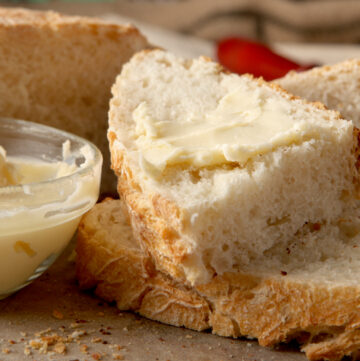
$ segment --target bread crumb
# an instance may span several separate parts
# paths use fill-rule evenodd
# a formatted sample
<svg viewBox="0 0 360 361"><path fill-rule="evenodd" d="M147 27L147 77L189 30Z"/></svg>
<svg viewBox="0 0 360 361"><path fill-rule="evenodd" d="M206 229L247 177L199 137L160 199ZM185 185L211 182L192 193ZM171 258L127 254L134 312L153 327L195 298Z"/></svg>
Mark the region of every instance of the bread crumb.
<svg viewBox="0 0 360 361"><path fill-rule="evenodd" d="M71 323L70 326L70 328L74 329L82 327L83 326L79 323L73 322L75 323Z"/></svg>
<svg viewBox="0 0 360 361"><path fill-rule="evenodd" d="M40 331L34 334L36 337L39 337L43 335L52 331L51 327L50 329L49 327L48 329Z"/></svg>
<svg viewBox="0 0 360 361"><path fill-rule="evenodd" d="M125 348L126 347L116 344L111 344L113 345L109 345L109 347L117 350L118 351L119 351Z"/></svg>
<svg viewBox="0 0 360 361"><path fill-rule="evenodd" d="M28 336L27 335L27 333L25 332L20 332L20 335L24 337Z"/></svg>
<svg viewBox="0 0 360 361"><path fill-rule="evenodd" d="M59 336L55 335L50 335L48 336L43 336L41 337L41 341L46 342L48 346L53 346L51 345L57 344L55 343L59 340Z"/></svg>
<svg viewBox="0 0 360 361"><path fill-rule="evenodd" d="M62 320L64 317L64 315L59 311L55 309L54 309L52 313L52 316L57 319Z"/></svg>
<svg viewBox="0 0 360 361"><path fill-rule="evenodd" d="M83 353L87 354L89 349L89 346L84 344L80 345L80 351Z"/></svg>
<svg viewBox="0 0 360 361"><path fill-rule="evenodd" d="M124 356L120 354L112 354L113 359L116 360L124 360Z"/></svg>
<svg viewBox="0 0 360 361"><path fill-rule="evenodd" d="M100 316L104 316L104 312L98 312L99 317Z"/></svg>
<svg viewBox="0 0 360 361"><path fill-rule="evenodd" d="M43 341L42 343L40 339L34 339L29 341L29 346L34 349L40 349L42 347Z"/></svg>
<svg viewBox="0 0 360 361"><path fill-rule="evenodd" d="M186 335L185 338L188 339L192 339L193 336L191 335Z"/></svg>
<svg viewBox="0 0 360 361"><path fill-rule="evenodd" d="M2 351L2 353L7 354L11 353L11 350L8 348L3 348Z"/></svg>
<svg viewBox="0 0 360 361"><path fill-rule="evenodd" d="M59 354L65 354L66 352L66 346L63 342L59 342L54 345L54 351Z"/></svg>
<svg viewBox="0 0 360 361"><path fill-rule="evenodd" d="M74 339L78 338L87 334L86 331L82 330L78 330L73 332L72 333L70 336L73 340Z"/></svg>
<svg viewBox="0 0 360 361"><path fill-rule="evenodd" d="M92 343L98 343L102 342L102 339L99 337L93 337L91 340Z"/></svg>
<svg viewBox="0 0 360 361"><path fill-rule="evenodd" d="M95 353L90 356L95 360L101 360L102 357L100 353Z"/></svg>
<svg viewBox="0 0 360 361"><path fill-rule="evenodd" d="M31 350L29 346L26 346L24 349L24 353L26 356L30 356L32 354Z"/></svg>
<svg viewBox="0 0 360 361"><path fill-rule="evenodd" d="M127 332L129 330L127 329L129 328L125 327L124 326L123 331Z"/></svg>

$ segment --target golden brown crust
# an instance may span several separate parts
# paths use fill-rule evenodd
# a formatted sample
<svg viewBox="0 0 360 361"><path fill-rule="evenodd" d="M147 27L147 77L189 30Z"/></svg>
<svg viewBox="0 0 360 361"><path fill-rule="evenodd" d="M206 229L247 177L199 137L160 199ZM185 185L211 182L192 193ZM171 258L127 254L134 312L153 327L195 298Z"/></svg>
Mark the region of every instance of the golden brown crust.
<svg viewBox="0 0 360 361"><path fill-rule="evenodd" d="M104 156L104 164L108 164L110 156L106 139L108 105L110 96L110 89L116 76L121 70L123 65L135 52L149 46L145 38L134 26L110 23L94 18L62 15L51 11L35 11L23 9L0 8L0 54L2 54L0 80L0 116L23 119L48 125L68 131L91 140L100 148ZM115 177L108 167L103 172L102 191L115 193Z"/></svg>
<svg viewBox="0 0 360 361"><path fill-rule="evenodd" d="M77 252L77 273L80 284L83 288L96 287L96 294L109 301L117 301L119 308L133 310L149 318L177 326L184 326L198 331L211 327L215 334L233 337L247 336L257 338L262 346L272 346L278 343L297 339L309 360L339 360L346 355L355 355L360 346L360 309L360 288L355 285L332 286L324 283L299 280L290 276L256 276L251 274L229 273L213 279L210 283L194 288L187 287L162 273L155 268L150 256L141 251L140 247L131 249L122 245L119 238L116 250L109 246L109 235L105 229L99 229L90 225L86 215L80 225ZM90 212L97 212L97 206Z"/></svg>
<svg viewBox="0 0 360 361"><path fill-rule="evenodd" d="M116 135L109 131L109 136L112 158L112 166L118 178L118 192L127 205L135 238L142 246L158 274L166 274L171 277L162 279L175 289L180 287L182 291L195 295L208 305L208 325L217 335L236 337L243 336L256 337L262 346L271 346L295 338L301 343L308 357L313 360L321 359L321 355L325 353L335 360L340 343L347 350L345 342L340 336L360 322L360 312L358 306L360 299L360 289L355 286L332 287L326 284L297 280L289 275L283 275L262 277L251 274L231 273L213 277L209 283L191 288L187 282L182 266L190 252L186 249L178 245L177 238L184 226L182 219L182 210L175 204L157 194L144 192L131 166L126 152L115 145ZM276 86L272 86L285 97L294 100L299 99ZM171 319L176 316L172 314L167 317L163 315L167 323L173 324ZM324 109L324 105L320 103L311 103L317 108ZM351 347L359 347L360 343L354 339ZM269 86L263 80L259 80L259 84ZM340 117L339 113L332 111L333 115ZM321 351L325 341L327 346ZM152 318L151 312L145 315ZM181 312L188 312L186 307ZM139 307L138 312L144 314Z"/></svg>
<svg viewBox="0 0 360 361"><path fill-rule="evenodd" d="M125 244L121 243L121 239L115 243L117 247L111 247L108 241L109 235L105 229L96 229L86 214L79 226L77 248L77 276L81 288L85 289L94 288L97 295L108 301L116 301L119 309L124 310L133 310L149 318L176 326L183 326L199 331L209 328L208 320L210 311L207 302L195 292L178 285L163 274L156 270L150 257L144 253L136 243L134 247L130 248ZM105 203L110 201L106 199Z"/></svg>
<svg viewBox="0 0 360 361"><path fill-rule="evenodd" d="M99 32L110 40L117 41L124 36L134 36L143 37L138 29L129 24L123 25L108 23L98 18L74 16L68 16L52 11L36 11L19 8L0 8L0 29L10 28L13 32L15 28L23 32L27 29L39 28L44 30L47 28L57 29L58 30L67 28L71 29L75 27L77 31L86 31L90 30L94 36L98 36Z"/></svg>
<svg viewBox="0 0 360 361"><path fill-rule="evenodd" d="M116 146L116 135L113 131L109 131L108 138L110 143L112 168L117 176L118 180L118 192L128 205L133 227L137 237L142 243L144 248L152 255L157 268L169 274L176 279L187 283L186 277L184 273L183 266L191 255L191 249L185 247L181 242L176 242L185 227L186 227L184 213L182 209L174 202L156 193L147 194L142 191L141 181L137 181L137 175L132 173L136 172L132 166L131 161L127 159L126 150L120 149ZM291 101L302 101L303 103L321 110L327 109L322 103L303 100L289 93L276 84L269 83L260 78L256 80L259 86L270 87L278 92L285 98ZM148 49L138 52L135 56L137 61L141 62L148 54L158 49ZM116 93L120 90L114 84L113 91L114 96L112 101L117 101L121 95ZM215 67L219 73L227 74L226 70L217 63ZM327 110L337 119L341 118L339 112L331 110ZM142 225L151 224L151 231ZM254 78L250 75L246 75L252 78Z"/></svg>

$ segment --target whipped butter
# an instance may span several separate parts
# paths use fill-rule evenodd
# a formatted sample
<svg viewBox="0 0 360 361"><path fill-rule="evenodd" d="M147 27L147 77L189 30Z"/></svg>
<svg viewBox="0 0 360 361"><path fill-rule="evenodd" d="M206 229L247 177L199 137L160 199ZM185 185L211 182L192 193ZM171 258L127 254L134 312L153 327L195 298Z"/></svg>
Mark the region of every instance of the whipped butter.
<svg viewBox="0 0 360 361"><path fill-rule="evenodd" d="M66 141L63 145L63 161L53 162L46 162L31 158L32 157L6 157L6 150L0 146L0 186L19 185L52 180L61 177L74 173L79 168L71 161L66 160L71 159L69 155L69 146L70 142Z"/></svg>
<svg viewBox="0 0 360 361"><path fill-rule="evenodd" d="M276 96L261 88L249 89L243 87L230 92L220 99L216 108L204 115L192 114L182 118L162 121L158 120L152 113L147 103L142 101L133 112L133 119L136 125L135 132L136 144L140 152L140 164L149 175L158 176L166 167L184 163L199 167L210 166L233 162L244 164L251 158L257 155L269 152L278 147L300 141L307 135L314 130L301 119L296 120L291 114L291 107L288 100L280 96Z"/></svg>
<svg viewBox="0 0 360 361"><path fill-rule="evenodd" d="M70 241L76 230L82 215L93 206L98 197L101 168L101 157L91 170L85 169L88 165L89 159L94 160L94 152L85 144L75 155L71 150L71 143L67 140L63 145L63 153L62 160L49 162L27 157L7 157L4 149L0 147L0 299L25 285L42 272L52 263ZM82 159L81 165L77 160Z"/></svg>
<svg viewBox="0 0 360 361"><path fill-rule="evenodd" d="M4 148L0 146L0 187L4 186L13 185L17 184L18 182L16 175L16 173L13 166L7 162L6 157L6 152Z"/></svg>

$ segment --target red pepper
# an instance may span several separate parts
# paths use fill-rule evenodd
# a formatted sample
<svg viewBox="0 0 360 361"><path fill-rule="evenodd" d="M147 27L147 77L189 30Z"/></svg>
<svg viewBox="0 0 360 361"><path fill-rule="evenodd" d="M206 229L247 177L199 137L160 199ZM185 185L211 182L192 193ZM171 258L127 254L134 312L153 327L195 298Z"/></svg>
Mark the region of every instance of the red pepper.
<svg viewBox="0 0 360 361"><path fill-rule="evenodd" d="M217 46L217 54L219 62L226 68L231 71L241 74L248 73L252 74L256 77L262 76L264 79L269 81L283 76L291 70L295 70L299 71L309 69L315 65L302 66L295 62L275 53L268 47L259 43L238 38L228 38L219 42Z"/></svg>

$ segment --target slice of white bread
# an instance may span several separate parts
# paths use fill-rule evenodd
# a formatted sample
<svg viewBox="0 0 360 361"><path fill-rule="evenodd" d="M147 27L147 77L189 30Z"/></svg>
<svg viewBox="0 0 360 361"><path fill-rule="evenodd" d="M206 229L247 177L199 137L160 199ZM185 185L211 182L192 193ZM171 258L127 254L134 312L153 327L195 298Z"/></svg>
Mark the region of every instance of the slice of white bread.
<svg viewBox="0 0 360 361"><path fill-rule="evenodd" d="M276 87L250 77L225 73L220 66L204 58L193 60L182 60L162 50L139 52L126 64L112 89L113 97L110 103L109 137L113 167L118 177L118 191L128 207L134 234L155 260L157 269L170 275L175 279L192 285L206 283L216 275L240 271L253 272L264 263L263 271L279 270L277 256L280 252L288 260L287 252L301 238L311 247L314 243L328 244L327 249L336 249L344 237L343 224L350 225L356 221L354 214L358 207L357 132L351 123L340 118L337 112L327 110L320 104L311 104L292 96ZM148 131L147 123L141 127L135 121L145 104L147 112L141 116L148 122L154 121L155 126L180 120L178 130L186 126L189 117L209 117L227 96L239 91L245 98L249 93L249 98L239 103L248 104L260 93L262 97L258 108L265 107L268 103L285 104L290 122L303 121L308 131L300 131L301 136L292 138L288 143L272 146L252 156L245 162L225 162L202 166L185 162L167 166L155 177L148 173L147 154L139 147L137 129ZM152 145L154 129L150 127L150 135L147 140Z"/></svg>
<svg viewBox="0 0 360 361"><path fill-rule="evenodd" d="M208 284L191 288L177 282L156 269L152 259L147 252L141 249L140 245L134 237L121 201L108 199L97 205L83 218L79 227L77 249L77 276L82 289L96 288L96 294L108 301L116 301L120 310L133 310L149 318L173 325L187 327L198 331L211 328L214 334L234 337L245 336L257 338L261 345L270 346L295 339L310 360L339 360L344 356L357 356L360 348L360 289L358 280L360 272L360 236L333 244L329 233L329 244L312 242L299 236L298 242L288 249L273 255L275 267L267 273L261 273L268 267L258 264L259 272L231 274L216 277Z"/></svg>
<svg viewBox="0 0 360 361"><path fill-rule="evenodd" d="M123 64L136 52L149 46L146 40L133 26L123 26L109 23L93 18L66 16L53 12L41 12L22 9L0 8L0 116L19 118L45 124L66 130L88 139L98 145L104 156L104 173L102 191L116 191L116 181L109 167L109 156L108 143L106 138L108 105L110 97L110 89Z"/></svg>
<svg viewBox="0 0 360 361"><path fill-rule="evenodd" d="M279 85L293 94L301 97L310 101L320 101L330 109L338 110L342 116L354 122L355 126L360 127L360 97L358 99L360 79L360 61L356 59L352 59L330 66L329 65L312 69L305 72L291 72L284 77L275 81Z"/></svg>

